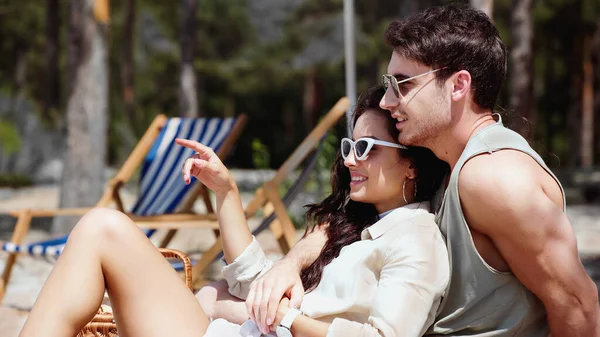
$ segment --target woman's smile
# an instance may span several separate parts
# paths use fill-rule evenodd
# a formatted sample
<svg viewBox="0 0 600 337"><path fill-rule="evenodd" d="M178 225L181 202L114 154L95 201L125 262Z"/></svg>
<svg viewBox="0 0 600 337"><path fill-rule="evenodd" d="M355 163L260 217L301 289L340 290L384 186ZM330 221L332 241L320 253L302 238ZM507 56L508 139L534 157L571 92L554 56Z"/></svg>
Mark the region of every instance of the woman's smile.
<svg viewBox="0 0 600 337"><path fill-rule="evenodd" d="M367 176L360 174L356 172L351 172L351 177L350 186L355 186L359 185L363 183L368 179Z"/></svg>

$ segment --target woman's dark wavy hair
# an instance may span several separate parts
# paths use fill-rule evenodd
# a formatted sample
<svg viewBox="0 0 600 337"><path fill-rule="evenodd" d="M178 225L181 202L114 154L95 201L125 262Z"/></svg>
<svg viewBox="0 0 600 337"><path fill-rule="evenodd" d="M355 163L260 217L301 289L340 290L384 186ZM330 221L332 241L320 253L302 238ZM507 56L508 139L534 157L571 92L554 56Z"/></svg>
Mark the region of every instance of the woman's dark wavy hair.
<svg viewBox="0 0 600 337"><path fill-rule="evenodd" d="M311 291L319 284L324 267L337 257L343 247L360 240L361 231L378 221L378 213L374 205L354 201L349 198L350 188L349 184L351 180L349 170L345 166L339 150L331 170L332 193L320 203L307 205L307 219L309 224L305 232L304 236L321 226L326 226L327 240L318 258L308 267L302 271L301 277L305 291ZM401 157L410 159L416 170L417 193L415 197L415 202L428 201L432 199L449 170L449 166L444 162L440 160L428 149L419 147L411 147L400 151ZM386 91L380 86L370 89L359 97L352 122L354 126L359 117L367 111L375 111L388 117L389 121L387 127L389 134L396 140L399 133L395 126L395 120L391 118L389 112L381 109L378 104ZM403 198L400 194L397 198Z"/></svg>

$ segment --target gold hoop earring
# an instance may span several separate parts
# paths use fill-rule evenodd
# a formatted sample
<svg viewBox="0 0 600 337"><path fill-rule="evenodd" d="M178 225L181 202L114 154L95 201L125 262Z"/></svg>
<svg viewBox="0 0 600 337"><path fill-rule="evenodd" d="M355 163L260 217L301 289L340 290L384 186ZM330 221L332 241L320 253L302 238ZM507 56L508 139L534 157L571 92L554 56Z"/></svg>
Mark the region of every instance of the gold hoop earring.
<svg viewBox="0 0 600 337"><path fill-rule="evenodd" d="M403 199L406 205L407 203L408 205L408 202L406 198L405 191L407 177L403 182L403 186L402 193Z"/></svg>
<svg viewBox="0 0 600 337"><path fill-rule="evenodd" d="M416 202L417 194L417 180L416 178L412 181L414 181L414 199Z"/></svg>

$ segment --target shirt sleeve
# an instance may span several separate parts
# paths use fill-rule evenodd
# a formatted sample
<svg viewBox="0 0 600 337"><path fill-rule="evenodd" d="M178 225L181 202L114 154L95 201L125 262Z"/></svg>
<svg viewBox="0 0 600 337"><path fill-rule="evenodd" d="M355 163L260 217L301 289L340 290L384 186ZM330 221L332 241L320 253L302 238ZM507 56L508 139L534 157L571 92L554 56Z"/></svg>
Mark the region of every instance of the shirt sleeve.
<svg viewBox="0 0 600 337"><path fill-rule="evenodd" d="M251 243L230 265L224 265L222 269L222 273L228 284L228 290L230 294L241 299L245 300L248 294L251 283L269 270L272 266L272 261L268 260L263 250L254 237Z"/></svg>
<svg viewBox="0 0 600 337"><path fill-rule="evenodd" d="M448 253L442 236L438 229L431 226L426 226L417 231L404 234L392 244L386 255L384 265L381 271L379 284L375 294L367 324L355 322L340 318L334 319L328 330L328 337L339 337L343 336L362 337L379 336L392 337L398 336L413 337L422 336L433 322L450 277Z"/></svg>

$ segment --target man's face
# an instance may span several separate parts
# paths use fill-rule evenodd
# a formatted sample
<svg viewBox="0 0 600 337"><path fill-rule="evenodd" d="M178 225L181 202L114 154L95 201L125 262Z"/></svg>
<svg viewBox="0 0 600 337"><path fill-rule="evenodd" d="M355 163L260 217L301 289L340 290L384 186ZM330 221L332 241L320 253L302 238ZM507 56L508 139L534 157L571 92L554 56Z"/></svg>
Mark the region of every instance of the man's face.
<svg viewBox="0 0 600 337"><path fill-rule="evenodd" d="M400 131L398 140L402 145L423 146L427 147L433 139L449 128L451 121L451 99L448 81L440 85L435 79L435 72L399 84L400 97L396 97L392 89L388 88L380 103L381 108L389 110L393 118L397 119L396 128ZM405 58L394 51L387 70L389 74L395 76L398 81L425 73L433 69L422 64Z"/></svg>

